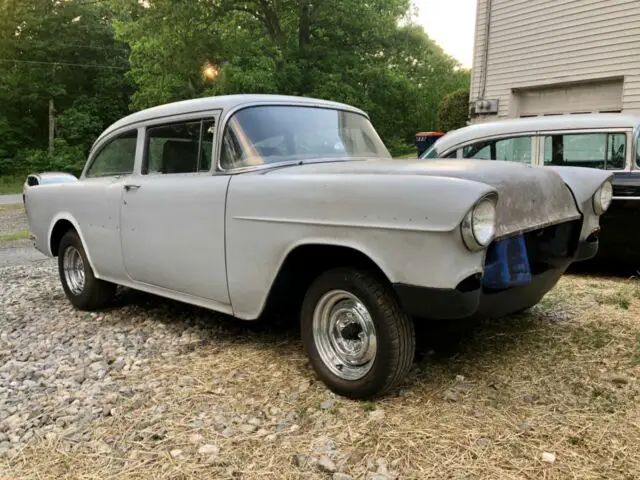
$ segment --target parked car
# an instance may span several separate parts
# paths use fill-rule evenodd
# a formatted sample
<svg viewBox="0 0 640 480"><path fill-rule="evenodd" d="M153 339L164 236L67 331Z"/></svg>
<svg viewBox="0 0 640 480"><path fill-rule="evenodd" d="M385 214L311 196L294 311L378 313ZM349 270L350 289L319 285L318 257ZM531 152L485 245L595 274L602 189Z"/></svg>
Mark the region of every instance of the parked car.
<svg viewBox="0 0 640 480"><path fill-rule="evenodd" d="M600 240L600 252L597 256L608 262L627 267L634 273L640 268L640 228L636 220L640 206L640 149L638 145L640 130L640 117L622 114L582 114L578 115L558 115L513 119L477 124L450 132L439 139L419 157L426 159L447 158L472 158L486 160L503 160L535 166L577 166L605 170L613 173L613 204L601 221L604 233Z"/></svg>
<svg viewBox="0 0 640 480"><path fill-rule="evenodd" d="M46 173L34 173L28 175L23 185L22 195L23 203L24 205L26 190L30 187L47 184L59 184L77 180L77 178L70 174L62 172L48 172Z"/></svg>
<svg viewBox="0 0 640 480"><path fill-rule="evenodd" d="M29 224L37 249L58 259L60 281L70 302L79 309L96 310L108 304L118 284L232 315L241 320L254 320L277 306L291 306L300 316L303 344L316 373L334 392L359 399L379 395L398 384L413 362L415 345L414 319L466 319L507 315L535 305L549 291L572 262L591 258L598 249L599 216L610 206L611 173L583 168L538 169L507 162L393 160L365 112L348 105L306 98L260 95L241 95L197 99L160 106L134 113L109 127L94 144L80 178L72 183L39 186L26 190Z"/></svg>

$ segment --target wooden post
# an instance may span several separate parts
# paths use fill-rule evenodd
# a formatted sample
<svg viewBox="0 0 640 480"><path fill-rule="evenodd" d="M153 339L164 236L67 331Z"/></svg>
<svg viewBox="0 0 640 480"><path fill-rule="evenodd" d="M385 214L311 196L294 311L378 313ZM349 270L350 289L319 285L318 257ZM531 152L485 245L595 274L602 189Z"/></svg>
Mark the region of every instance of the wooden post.
<svg viewBox="0 0 640 480"><path fill-rule="evenodd" d="M52 154L54 150L54 141L55 119L55 111L54 100L50 98L49 103L49 153Z"/></svg>

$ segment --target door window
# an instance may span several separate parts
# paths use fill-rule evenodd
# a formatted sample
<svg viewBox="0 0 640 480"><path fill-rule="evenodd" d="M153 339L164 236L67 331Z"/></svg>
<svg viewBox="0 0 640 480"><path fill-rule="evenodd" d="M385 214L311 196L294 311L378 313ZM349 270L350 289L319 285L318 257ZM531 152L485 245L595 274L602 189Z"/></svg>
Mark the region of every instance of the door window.
<svg viewBox="0 0 640 480"><path fill-rule="evenodd" d="M544 165L575 166L611 170L621 170L625 168L626 161L626 133L590 133L588 134L566 134L548 135L544 137Z"/></svg>
<svg viewBox="0 0 640 480"><path fill-rule="evenodd" d="M142 174L196 173L210 170L214 136L215 132L215 120L197 120L147 128L147 139L146 154L143 163Z"/></svg>
<svg viewBox="0 0 640 480"><path fill-rule="evenodd" d="M134 130L120 135L111 140L107 145L103 147L94 159L86 173L86 177L116 176L132 174L134 168L137 138L137 131Z"/></svg>
<svg viewBox="0 0 640 480"><path fill-rule="evenodd" d="M515 137L481 142L467 146L463 148L463 158L470 158L488 160L493 160L510 161L530 164L532 159L532 137L527 136L525 137Z"/></svg>

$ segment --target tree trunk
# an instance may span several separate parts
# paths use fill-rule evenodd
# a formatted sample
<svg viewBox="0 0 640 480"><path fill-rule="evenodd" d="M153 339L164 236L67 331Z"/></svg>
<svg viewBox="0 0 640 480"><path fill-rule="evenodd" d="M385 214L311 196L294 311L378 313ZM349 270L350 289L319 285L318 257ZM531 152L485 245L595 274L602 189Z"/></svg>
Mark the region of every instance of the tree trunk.
<svg viewBox="0 0 640 480"><path fill-rule="evenodd" d="M310 21L311 5L305 0L303 1L301 8L300 16L299 29L299 46L300 50L305 50L308 45L310 41Z"/></svg>
<svg viewBox="0 0 640 480"><path fill-rule="evenodd" d="M54 143L55 121L55 110L54 99L49 99L49 137L48 139L49 153L53 155L54 149Z"/></svg>

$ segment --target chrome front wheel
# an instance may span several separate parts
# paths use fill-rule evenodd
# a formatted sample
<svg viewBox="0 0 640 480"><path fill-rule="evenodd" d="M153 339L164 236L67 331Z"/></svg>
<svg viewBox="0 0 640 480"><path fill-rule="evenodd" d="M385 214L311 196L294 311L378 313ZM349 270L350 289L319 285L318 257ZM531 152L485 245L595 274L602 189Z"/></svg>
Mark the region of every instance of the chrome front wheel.
<svg viewBox="0 0 640 480"><path fill-rule="evenodd" d="M337 267L322 274L314 281L306 292L301 311L301 327L302 339L311 365L318 376L333 392L352 398L364 399L378 396L397 386L402 380L412 363L415 351L415 337L413 321L401 308L397 301L391 285L378 275L367 270L345 267Z"/></svg>
<svg viewBox="0 0 640 480"><path fill-rule="evenodd" d="M338 377L347 380L357 380L363 378L370 370L376 357L377 345L376 329L371 315L364 303L353 294L343 290L333 290L326 293L317 304L313 316L313 335L320 357L329 370Z"/></svg>

